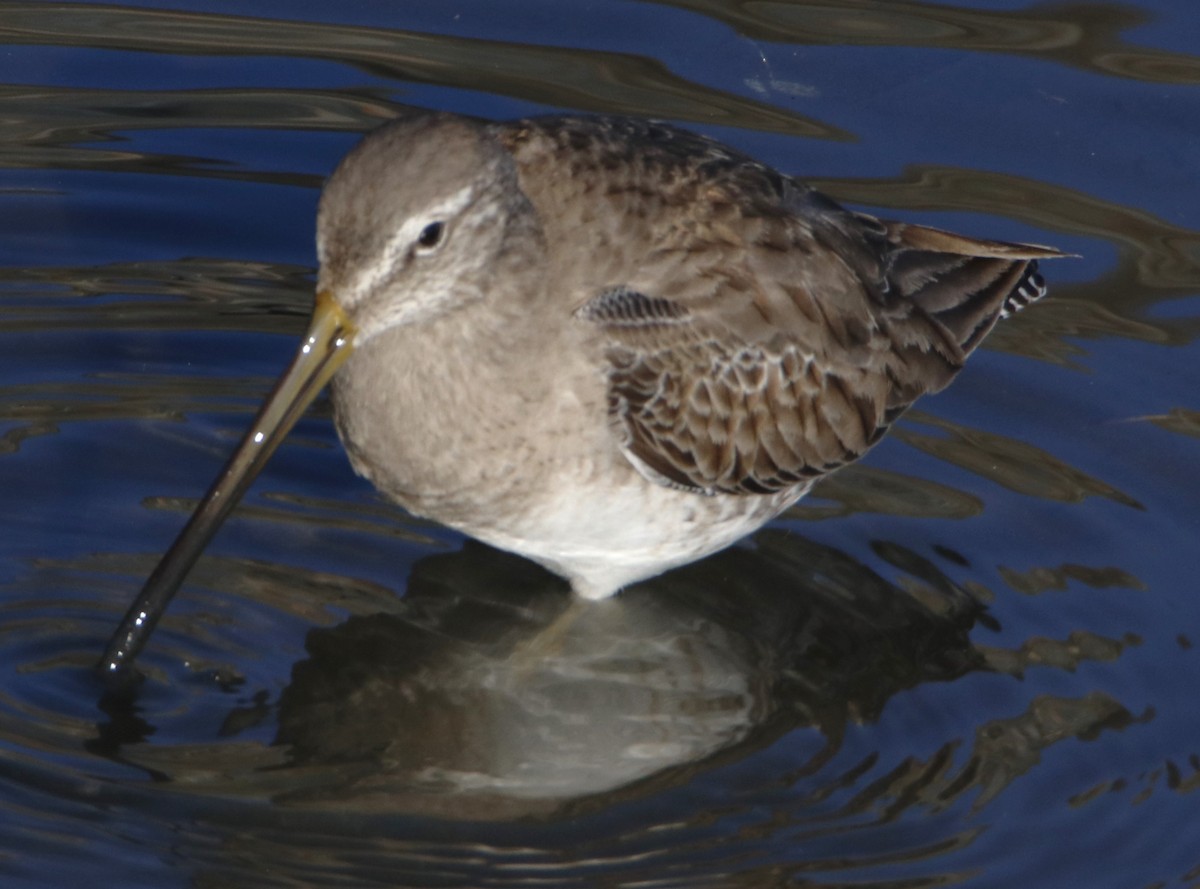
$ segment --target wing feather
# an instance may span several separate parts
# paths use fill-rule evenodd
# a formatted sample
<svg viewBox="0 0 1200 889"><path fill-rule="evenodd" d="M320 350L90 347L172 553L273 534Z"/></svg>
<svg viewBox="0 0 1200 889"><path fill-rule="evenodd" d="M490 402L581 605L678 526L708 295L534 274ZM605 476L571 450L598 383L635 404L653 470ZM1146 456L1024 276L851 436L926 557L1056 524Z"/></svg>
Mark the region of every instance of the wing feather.
<svg viewBox="0 0 1200 889"><path fill-rule="evenodd" d="M598 262L564 272L567 292L591 294L575 311L579 322L597 326L604 335L583 338L588 346L600 339L611 427L626 456L646 475L666 484L707 493L773 493L796 488L865 454L918 396L944 388L995 323L1045 294L1036 261L1063 255L1049 248L980 240L847 211L814 189L702 137L651 122L551 117L497 126L496 135L515 155L529 199L557 224L544 232L548 251L577 250L581 237L593 247ZM603 169L603 191L584 187L598 177L545 175L563 164ZM624 280L595 281L607 269Z"/></svg>

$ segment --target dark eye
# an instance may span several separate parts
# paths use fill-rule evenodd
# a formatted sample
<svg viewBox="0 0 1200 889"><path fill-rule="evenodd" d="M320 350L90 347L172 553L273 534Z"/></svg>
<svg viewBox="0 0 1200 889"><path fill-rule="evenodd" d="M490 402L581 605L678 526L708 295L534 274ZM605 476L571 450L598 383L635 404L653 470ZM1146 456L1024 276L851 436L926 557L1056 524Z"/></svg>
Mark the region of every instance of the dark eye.
<svg viewBox="0 0 1200 889"><path fill-rule="evenodd" d="M436 221L430 223L423 228L417 238L417 245L424 250L428 250L437 246L442 240L444 234L445 226L443 222Z"/></svg>

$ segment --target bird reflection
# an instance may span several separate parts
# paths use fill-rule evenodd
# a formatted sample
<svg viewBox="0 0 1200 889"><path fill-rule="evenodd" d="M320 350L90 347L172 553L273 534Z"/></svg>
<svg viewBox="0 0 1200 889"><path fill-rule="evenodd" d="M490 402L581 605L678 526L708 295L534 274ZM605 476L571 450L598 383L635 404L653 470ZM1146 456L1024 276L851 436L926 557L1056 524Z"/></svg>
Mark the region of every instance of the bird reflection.
<svg viewBox="0 0 1200 889"><path fill-rule="evenodd" d="M573 602L562 582L526 561L469 541L459 553L427 557L415 565L400 612L352 617L337 628L311 630L306 643L309 658L297 664L280 702L277 739L288 751L288 798L303 802L378 803L446 816L479 817L483 803L489 818L552 812L567 802L663 787L684 779L699 762L741 756L803 725L814 728L814 756L837 742L848 720L871 719L893 693L923 681L951 679L984 663L967 638L981 608L948 580L930 587L940 604L934 609L846 555L780 531L760 532L756 549L734 549L643 584L606 603Z"/></svg>

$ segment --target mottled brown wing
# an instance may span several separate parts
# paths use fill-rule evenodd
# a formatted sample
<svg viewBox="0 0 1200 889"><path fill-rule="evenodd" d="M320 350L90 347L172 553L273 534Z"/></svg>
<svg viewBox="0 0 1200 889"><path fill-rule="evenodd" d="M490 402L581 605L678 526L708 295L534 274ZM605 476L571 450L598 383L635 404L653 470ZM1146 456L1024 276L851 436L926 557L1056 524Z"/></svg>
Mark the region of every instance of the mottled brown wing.
<svg viewBox="0 0 1200 889"><path fill-rule="evenodd" d="M710 299L686 303L618 286L584 304L577 315L606 329L610 417L625 453L646 473L673 485L709 493L773 493L797 486L857 459L882 437L891 423L920 395L943 388L997 319L1045 293L1032 256L1057 255L1039 248L976 241L933 230L844 214L842 223L860 226L851 245L837 242L846 235L838 228L819 225L804 232L813 241L801 250L807 269L791 278L767 275L762 265L779 262L770 248L748 244L740 278L750 286L731 284Z"/></svg>
<svg viewBox="0 0 1200 889"><path fill-rule="evenodd" d="M543 239L563 293L589 295L576 316L603 329L611 425L625 453L646 475L676 486L707 492L766 493L787 490L858 458L883 435L889 425L917 396L944 387L999 317L1042 294L1033 260L1060 255L1049 249L980 241L849 212L810 187L710 140L658 123L623 119L548 117L496 126L495 135L514 155L523 189L543 222Z"/></svg>
<svg viewBox="0 0 1200 889"><path fill-rule="evenodd" d="M776 337L768 342L747 342L733 335L726 326L699 318L680 304L617 288L591 301L579 312L583 318L603 325L612 336L607 350L610 418L624 450L645 472L670 484L707 493L772 493L797 486L853 460L879 439L898 411L890 407L887 376L870 361L834 369L825 365L798 338Z"/></svg>

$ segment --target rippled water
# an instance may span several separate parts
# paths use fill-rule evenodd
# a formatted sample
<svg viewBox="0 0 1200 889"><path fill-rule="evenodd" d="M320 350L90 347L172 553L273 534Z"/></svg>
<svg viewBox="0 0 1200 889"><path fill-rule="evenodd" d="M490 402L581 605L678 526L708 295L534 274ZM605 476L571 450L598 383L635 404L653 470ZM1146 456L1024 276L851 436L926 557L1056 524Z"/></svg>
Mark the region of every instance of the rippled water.
<svg viewBox="0 0 1200 889"><path fill-rule="evenodd" d="M1198 711L1200 464L1200 23L1189 0L1023 6L1013 2L671 2L374 4L214 2L195 7L0 2L0 879L5 886L869 886L1200 887L1200 719ZM321 403L298 427L196 569L144 655L148 679L135 699L106 695L88 671L121 613L228 452L302 331L311 301L314 207L322 179L362 133L409 104L500 118L558 108L664 117L722 138L858 207L980 235L1055 244L1082 257L1046 266L1054 296L1002 326L951 389L910 413L881 447L744 545L583 609L541 570L404 515L352 475Z"/></svg>

